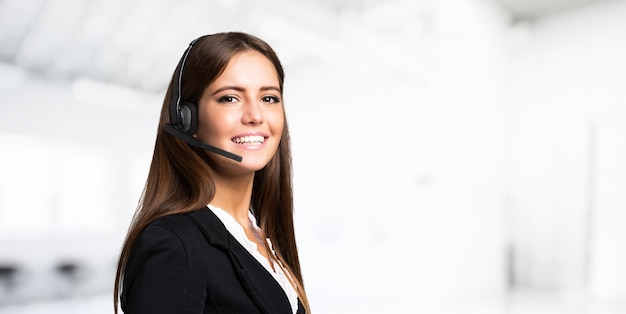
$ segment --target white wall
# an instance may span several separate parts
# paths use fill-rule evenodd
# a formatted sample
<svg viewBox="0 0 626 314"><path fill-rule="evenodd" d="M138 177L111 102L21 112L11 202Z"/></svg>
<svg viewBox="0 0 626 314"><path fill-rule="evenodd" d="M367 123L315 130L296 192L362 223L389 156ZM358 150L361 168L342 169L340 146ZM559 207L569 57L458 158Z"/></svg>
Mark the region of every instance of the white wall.
<svg viewBox="0 0 626 314"><path fill-rule="evenodd" d="M584 291L588 288L597 296L623 299L626 295L626 272L622 266L626 263L626 251L621 240L626 238L626 229L619 227L626 218L623 189L626 179L623 156L626 151L626 130L623 123L626 119L626 104L623 86L626 61L623 57L626 53L626 4L622 1L605 1L593 6L565 13L536 22L517 25L512 31L513 37L513 128L511 159L511 197L512 209L511 222L515 255L515 276L520 286Z"/></svg>
<svg viewBox="0 0 626 314"><path fill-rule="evenodd" d="M400 76L391 71L359 71L315 60L288 73L286 102L293 134L297 219L305 278L313 301L322 313L356 312L379 313L393 309L399 312L410 312L409 308L471 303L496 298L506 291L506 234L504 228L504 179L506 148L506 124L508 105L503 98L507 72L502 11L480 2L437 2L431 7L432 19L425 27L425 37L414 47L417 66L407 61L407 67L415 66L413 76Z"/></svg>
<svg viewBox="0 0 626 314"><path fill-rule="evenodd" d="M117 255L133 211L141 192L147 171L151 144L146 139L153 137L158 112L148 107L146 99L154 96L138 93L120 94L119 90L99 89L83 90L82 83L51 82L30 74L20 74L19 70L3 65L1 81L14 84L0 84L3 113L0 122L0 265L18 267L13 289L8 289L5 282L0 282L0 304L77 295L83 296L111 291ZM79 267L76 281L71 282L54 269L64 263L70 263ZM99 106L91 100L119 102L116 106ZM80 95L88 91L90 100Z"/></svg>

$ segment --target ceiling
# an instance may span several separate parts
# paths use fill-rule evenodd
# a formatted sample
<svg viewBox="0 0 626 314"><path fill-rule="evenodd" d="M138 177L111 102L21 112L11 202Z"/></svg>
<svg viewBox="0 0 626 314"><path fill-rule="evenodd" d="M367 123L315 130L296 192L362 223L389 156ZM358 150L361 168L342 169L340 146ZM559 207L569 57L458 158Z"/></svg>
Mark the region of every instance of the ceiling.
<svg viewBox="0 0 626 314"><path fill-rule="evenodd" d="M587 5L603 1L604 0L496 0L499 2L510 12L513 20L515 21L536 20Z"/></svg>
<svg viewBox="0 0 626 314"><path fill-rule="evenodd" d="M202 34L229 29L252 32L267 40L279 51L284 62L291 63L313 56L355 67L379 63L402 72L407 63L396 61L414 59L416 39L432 17L430 10L437 0L405 1L367 0L276 0L263 2L251 0L31 0L0 0L0 65L4 64L6 78L7 65L52 80L72 80L82 78L124 86L153 93L163 90L180 55L190 40ZM539 19L572 8L603 0L492 0L512 17L512 21ZM350 48L338 44L352 41ZM357 38L373 38L359 42ZM379 43L372 47L371 41Z"/></svg>

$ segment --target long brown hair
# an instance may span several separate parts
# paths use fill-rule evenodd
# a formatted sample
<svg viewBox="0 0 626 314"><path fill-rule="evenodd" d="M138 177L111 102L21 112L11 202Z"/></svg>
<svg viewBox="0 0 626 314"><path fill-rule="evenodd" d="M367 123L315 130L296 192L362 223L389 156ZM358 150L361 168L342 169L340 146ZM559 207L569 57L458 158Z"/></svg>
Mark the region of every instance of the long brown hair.
<svg viewBox="0 0 626 314"><path fill-rule="evenodd" d="M172 77L163 102L152 160L144 189L121 251L116 273L114 293L114 305L116 314L125 270L134 242L145 227L159 217L179 213L189 212L205 207L213 199L215 192L215 185L211 175L212 171L204 151L190 146L182 141L164 132L164 126L171 122L169 109L176 77ZM300 300L309 314L310 309L304 288L295 238L293 220L293 203L290 142L286 120L282 136L277 150L270 162L262 169L255 173L251 201L251 205L260 227L273 244L277 257L287 269L294 284ZM229 61L235 54L247 50L258 51L272 62L278 74L281 96L283 89L284 73L281 63L272 48L264 41L254 36L238 32L228 32L204 36L195 43L187 58L182 76L181 99L197 103L206 87L212 83L224 70Z"/></svg>

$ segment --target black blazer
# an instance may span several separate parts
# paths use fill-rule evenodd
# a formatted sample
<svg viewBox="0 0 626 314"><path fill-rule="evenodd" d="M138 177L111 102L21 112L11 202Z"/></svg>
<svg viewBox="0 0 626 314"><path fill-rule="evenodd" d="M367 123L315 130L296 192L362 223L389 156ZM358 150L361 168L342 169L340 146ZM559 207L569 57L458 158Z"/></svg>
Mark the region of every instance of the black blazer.
<svg viewBox="0 0 626 314"><path fill-rule="evenodd" d="M165 216L148 225L141 233L133 246L124 275L121 297L121 307L124 312L130 314L148 313L152 314L241 313L292 314L290 303L282 288L268 272L228 231L216 215L207 207L194 212ZM305 314L302 304L298 301L298 314Z"/></svg>

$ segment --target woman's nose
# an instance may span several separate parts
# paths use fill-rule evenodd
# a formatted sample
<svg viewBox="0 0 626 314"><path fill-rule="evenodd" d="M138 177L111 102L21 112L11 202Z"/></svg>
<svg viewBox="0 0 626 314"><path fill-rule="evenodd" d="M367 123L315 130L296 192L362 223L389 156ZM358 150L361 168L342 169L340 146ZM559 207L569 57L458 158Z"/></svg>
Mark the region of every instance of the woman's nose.
<svg viewBox="0 0 626 314"><path fill-rule="evenodd" d="M263 122L263 114L260 102L254 101L248 101L244 104L243 109L244 111L242 115L242 122L245 124L259 124Z"/></svg>

